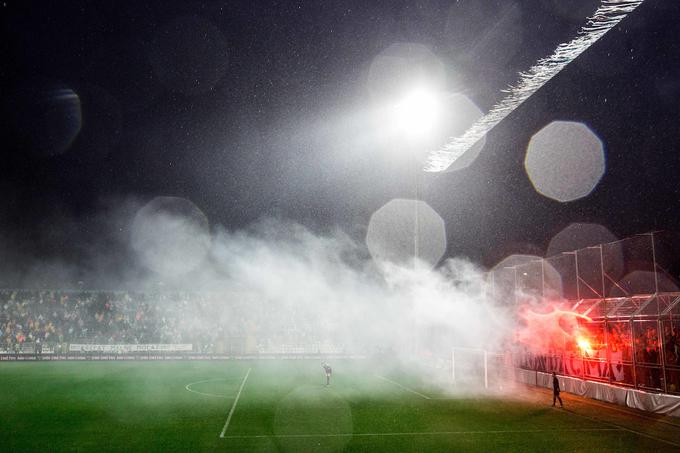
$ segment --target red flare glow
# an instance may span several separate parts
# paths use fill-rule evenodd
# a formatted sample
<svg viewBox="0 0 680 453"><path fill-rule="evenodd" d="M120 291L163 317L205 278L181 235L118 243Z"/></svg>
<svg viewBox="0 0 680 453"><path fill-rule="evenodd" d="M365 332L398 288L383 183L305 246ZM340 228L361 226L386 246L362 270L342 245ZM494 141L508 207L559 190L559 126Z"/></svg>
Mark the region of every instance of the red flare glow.
<svg viewBox="0 0 680 453"><path fill-rule="evenodd" d="M567 310L562 309L553 304L551 304L548 312L538 313L528 306L523 307L518 314L525 323L516 331L516 340L525 345L535 353L546 353L550 351L565 349L568 344L577 345L583 352L591 352L591 343L588 337L588 331L579 324L593 321L589 317Z"/></svg>
<svg viewBox="0 0 680 453"><path fill-rule="evenodd" d="M577 344L583 353L587 353L589 355L593 354L592 353L592 349L589 340L583 337L579 337L577 340Z"/></svg>

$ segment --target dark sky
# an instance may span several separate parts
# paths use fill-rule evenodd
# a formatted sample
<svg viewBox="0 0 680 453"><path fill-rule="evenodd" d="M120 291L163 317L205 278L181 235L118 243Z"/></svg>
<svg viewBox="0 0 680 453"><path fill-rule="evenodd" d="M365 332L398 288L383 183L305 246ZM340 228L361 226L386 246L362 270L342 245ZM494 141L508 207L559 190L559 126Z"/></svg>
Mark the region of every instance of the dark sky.
<svg viewBox="0 0 680 453"><path fill-rule="evenodd" d="M0 253L39 259L58 256L78 261L81 246L105 234L107 206L130 199L144 202L156 196L186 197L198 206L213 224L236 230L268 216L292 219L314 229L325 230L338 226L361 240L372 212L394 197L412 197L412 161L382 145L357 147L355 138L367 133L355 114L369 108L368 70L374 58L393 43L424 44L443 62L448 91L464 93L485 112L501 98L501 91L539 58L549 55L558 43L570 40L599 2L592 0L326 1L192 1L41 2L1 0L1 60L2 168L0 176ZM551 237L572 222L602 223L619 237L656 229L680 230L677 144L680 91L680 3L673 0L649 0L490 133L482 153L471 167L457 172L423 176L423 197L446 219L449 256L462 255L489 266L511 252L544 252ZM523 169L524 152L531 136L553 120L584 121L605 143L608 171L590 196L572 203L559 203L535 193ZM73 140L74 109L74 92L81 102L82 127Z"/></svg>

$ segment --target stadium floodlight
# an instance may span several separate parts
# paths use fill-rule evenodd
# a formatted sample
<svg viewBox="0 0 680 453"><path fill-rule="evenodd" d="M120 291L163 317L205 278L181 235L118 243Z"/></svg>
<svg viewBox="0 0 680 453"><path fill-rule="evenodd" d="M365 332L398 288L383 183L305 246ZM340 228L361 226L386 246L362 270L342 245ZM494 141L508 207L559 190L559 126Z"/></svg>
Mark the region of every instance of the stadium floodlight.
<svg viewBox="0 0 680 453"><path fill-rule="evenodd" d="M398 131L411 141L420 141L426 138L433 130L438 117L439 105L436 94L432 91L424 87L418 87L410 91L393 106L392 113L394 126L398 128Z"/></svg>
<svg viewBox="0 0 680 453"><path fill-rule="evenodd" d="M559 44L552 55L540 60L526 72L520 73L519 82L505 91L507 95L486 114L472 125L463 135L453 138L441 148L430 152L427 158L424 169L431 172L439 172L445 170L492 129L575 59L601 38L629 14L642 4L644 0L602 0L600 5L593 15L578 33L577 37L566 43Z"/></svg>
<svg viewBox="0 0 680 453"><path fill-rule="evenodd" d="M418 207L421 164L419 156L422 155L418 147L423 145L434 131L439 115L440 103L436 92L423 85L414 87L392 106L392 124L410 145L410 153L413 160L414 178L414 216L413 243L414 268L418 266L420 242L420 213Z"/></svg>

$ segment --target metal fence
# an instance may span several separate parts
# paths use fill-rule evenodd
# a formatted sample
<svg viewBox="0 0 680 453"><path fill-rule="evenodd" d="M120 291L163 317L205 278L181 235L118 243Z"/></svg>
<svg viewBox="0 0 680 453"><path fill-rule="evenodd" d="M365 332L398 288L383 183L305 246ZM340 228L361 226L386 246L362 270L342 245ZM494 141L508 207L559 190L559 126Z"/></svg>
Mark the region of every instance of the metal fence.
<svg viewBox="0 0 680 453"><path fill-rule="evenodd" d="M539 350L520 344L514 358L515 365L526 369L549 372L655 391L680 394L680 290L677 277L680 269L680 242L674 233L654 232L564 253L546 258L526 258L513 266L494 269L490 276L490 290L495 300L517 307L517 312L528 307L538 312L559 305L560 309L573 314L577 331L588 339L588 347L582 347L566 330L561 341ZM517 322L521 325L523 320L518 316Z"/></svg>

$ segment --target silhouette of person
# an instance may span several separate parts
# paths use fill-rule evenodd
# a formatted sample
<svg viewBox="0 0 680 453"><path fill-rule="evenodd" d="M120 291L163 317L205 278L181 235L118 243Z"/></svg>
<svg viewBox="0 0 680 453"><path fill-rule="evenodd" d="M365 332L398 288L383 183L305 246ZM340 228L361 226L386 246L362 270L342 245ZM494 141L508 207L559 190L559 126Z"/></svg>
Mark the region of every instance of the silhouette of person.
<svg viewBox="0 0 680 453"><path fill-rule="evenodd" d="M326 363L325 362L322 366L324 370L326 378L326 384L327 386L330 385L330 379L332 375L332 368Z"/></svg>
<svg viewBox="0 0 680 453"><path fill-rule="evenodd" d="M560 406L560 407L564 407L563 404L562 400L560 396L560 391L559 382L556 376L555 372L552 373L553 383L553 403L552 405L554 408L556 400L559 400Z"/></svg>

